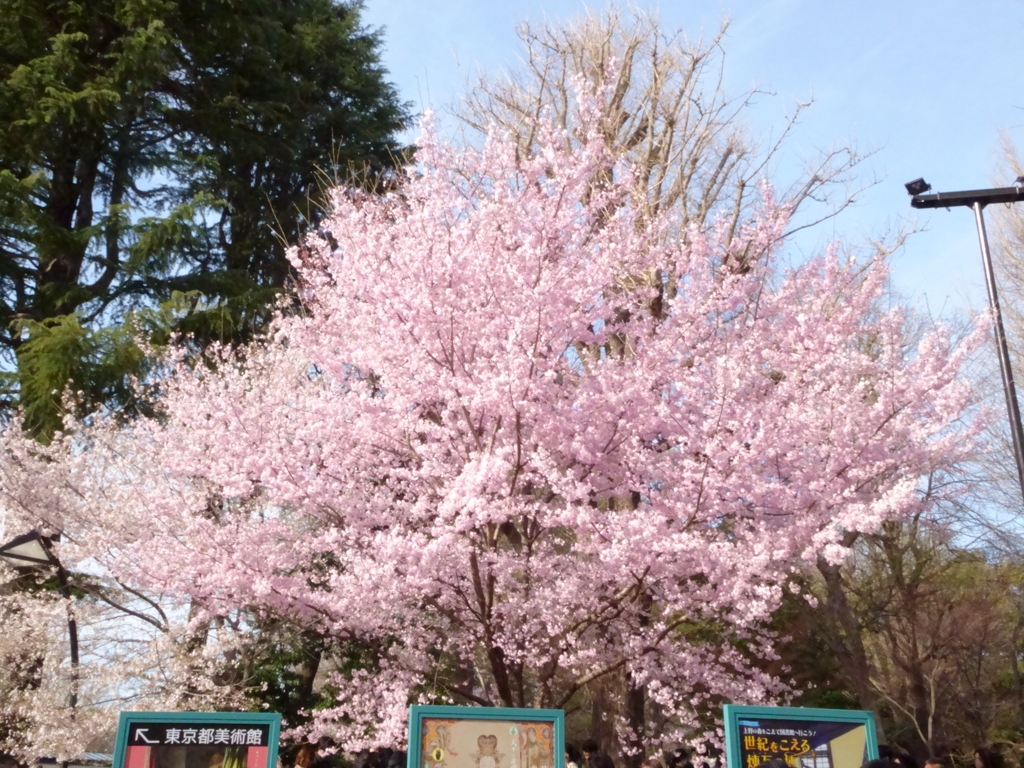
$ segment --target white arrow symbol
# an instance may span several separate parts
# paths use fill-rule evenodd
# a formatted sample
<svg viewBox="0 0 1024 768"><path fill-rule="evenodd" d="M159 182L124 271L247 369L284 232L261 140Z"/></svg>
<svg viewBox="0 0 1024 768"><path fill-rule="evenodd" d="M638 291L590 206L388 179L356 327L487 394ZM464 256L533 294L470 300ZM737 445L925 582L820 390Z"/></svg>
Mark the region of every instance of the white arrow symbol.
<svg viewBox="0 0 1024 768"><path fill-rule="evenodd" d="M148 744L158 744L160 740L150 740L143 734L146 734L148 729L136 729L136 741L141 740Z"/></svg>

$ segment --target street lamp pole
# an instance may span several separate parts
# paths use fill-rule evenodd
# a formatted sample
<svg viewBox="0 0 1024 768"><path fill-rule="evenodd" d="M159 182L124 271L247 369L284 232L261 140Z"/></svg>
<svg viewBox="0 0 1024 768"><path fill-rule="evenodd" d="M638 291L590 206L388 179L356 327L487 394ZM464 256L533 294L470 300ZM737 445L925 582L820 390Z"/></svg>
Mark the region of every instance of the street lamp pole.
<svg viewBox="0 0 1024 768"><path fill-rule="evenodd" d="M986 205L994 203L1013 203L1024 200L1024 178L1019 178L1016 186L1011 187L943 193L925 194L931 187L921 179L906 184L908 192L913 195L911 206L918 209L964 207L971 207L975 216L983 263L990 306L992 311L1002 382L1007 408L1020 490L1024 498L1024 435L1007 340L1001 313L992 260L984 221L983 210Z"/></svg>

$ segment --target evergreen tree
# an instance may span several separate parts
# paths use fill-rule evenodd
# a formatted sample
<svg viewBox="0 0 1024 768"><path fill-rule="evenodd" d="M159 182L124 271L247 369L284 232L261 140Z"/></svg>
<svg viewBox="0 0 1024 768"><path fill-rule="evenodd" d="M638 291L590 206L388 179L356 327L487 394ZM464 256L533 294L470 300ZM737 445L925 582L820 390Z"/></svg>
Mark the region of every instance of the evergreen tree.
<svg viewBox="0 0 1024 768"><path fill-rule="evenodd" d="M261 324L288 275L283 243L296 240L319 205L319 173L379 182L386 177L400 150L396 137L409 117L379 62L380 34L361 25L359 4L320 0L180 0L92 0L88 3L0 0L0 347L4 368L2 407L24 406L27 426L45 439L60 422L59 397L66 384L84 392L84 402L125 404L127 374L140 372L144 359L132 340L138 331L158 342L172 330L191 332L198 343L247 339Z"/></svg>

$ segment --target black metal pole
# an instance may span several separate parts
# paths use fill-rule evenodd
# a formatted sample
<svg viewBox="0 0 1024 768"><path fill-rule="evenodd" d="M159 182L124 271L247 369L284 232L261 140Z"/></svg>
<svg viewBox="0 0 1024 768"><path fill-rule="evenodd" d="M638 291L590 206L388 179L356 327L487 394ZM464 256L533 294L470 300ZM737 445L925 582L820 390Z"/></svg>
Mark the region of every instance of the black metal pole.
<svg viewBox="0 0 1024 768"><path fill-rule="evenodd" d="M958 191L945 193L923 194L932 188L922 178L905 185L912 195L911 206L919 209L971 207L975 214L990 305L992 311L1004 394L1006 401L1020 490L1024 499L1024 432L1014 382L1011 361L1000 309L991 256L982 211L986 205L996 203L1009 204L1024 201L1024 177L1020 177L1014 187Z"/></svg>
<svg viewBox="0 0 1024 768"><path fill-rule="evenodd" d="M71 671L71 689L68 696L69 714L70 719L75 719L78 700L79 684L79 645L78 634L73 602L73 594L69 584L67 572L58 560L56 564L59 589L66 600L67 622L69 636ZM61 768L68 768L69 762L65 760L60 763Z"/></svg>
<svg viewBox="0 0 1024 768"><path fill-rule="evenodd" d="M69 637L71 672L72 670L71 690L69 694L69 704L72 718L78 701L79 671L79 644L77 626L72 599L73 595L67 577L67 573L62 564L58 563L57 568L58 583L61 594L67 599L67 622Z"/></svg>
<svg viewBox="0 0 1024 768"><path fill-rule="evenodd" d="M1015 387L1008 345L1001 315L992 261L983 216L983 202L975 200L972 205L976 220L990 305L992 312L1002 380L1009 418L1015 459L1020 489L1024 498L1024 432Z"/></svg>

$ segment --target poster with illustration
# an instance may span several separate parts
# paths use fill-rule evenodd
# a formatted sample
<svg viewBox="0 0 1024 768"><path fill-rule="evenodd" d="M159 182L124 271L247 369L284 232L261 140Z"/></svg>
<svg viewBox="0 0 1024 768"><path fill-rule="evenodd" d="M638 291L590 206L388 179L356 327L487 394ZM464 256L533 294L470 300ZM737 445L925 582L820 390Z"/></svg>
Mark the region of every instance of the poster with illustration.
<svg viewBox="0 0 1024 768"><path fill-rule="evenodd" d="M724 712L728 768L755 768L775 758L783 759L791 768L857 768L878 755L873 713L859 710L837 710L806 708L765 707L725 705Z"/></svg>
<svg viewBox="0 0 1024 768"><path fill-rule="evenodd" d="M514 709L502 708L413 706L410 711L410 755L409 768L564 768L564 713L560 710Z"/></svg>

